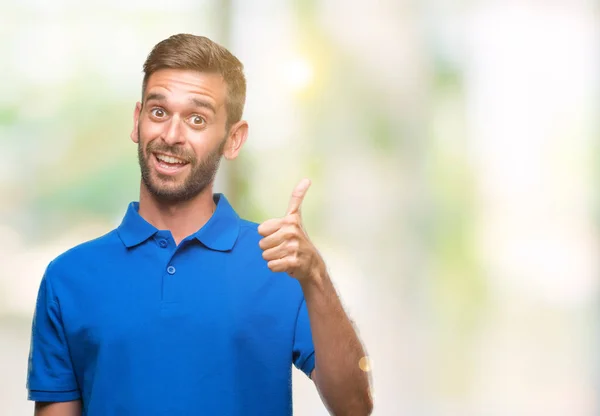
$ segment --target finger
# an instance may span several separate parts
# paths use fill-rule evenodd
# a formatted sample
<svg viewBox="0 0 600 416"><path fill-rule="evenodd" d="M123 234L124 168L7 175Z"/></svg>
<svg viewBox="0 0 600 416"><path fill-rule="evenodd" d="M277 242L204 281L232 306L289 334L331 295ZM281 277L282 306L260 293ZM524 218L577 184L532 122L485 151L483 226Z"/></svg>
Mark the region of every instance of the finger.
<svg viewBox="0 0 600 416"><path fill-rule="evenodd" d="M295 256L286 256L286 257L279 259L268 261L267 265L271 271L276 272L284 272L288 273L288 274L293 277L296 271L300 265L300 260Z"/></svg>
<svg viewBox="0 0 600 416"><path fill-rule="evenodd" d="M282 259L272 260L267 263L268 268L273 272L285 272L288 268L288 260L285 258Z"/></svg>
<svg viewBox="0 0 600 416"><path fill-rule="evenodd" d="M268 236L272 234L282 227L284 223L284 220L279 218L271 219L266 221L259 225L258 230L259 234L264 237Z"/></svg>
<svg viewBox="0 0 600 416"><path fill-rule="evenodd" d="M294 238L294 229L290 227L282 227L273 233L269 234L264 238L259 241L259 246L262 250L266 250L277 246L285 241Z"/></svg>
<svg viewBox="0 0 600 416"><path fill-rule="evenodd" d="M292 193L286 215L288 215L299 212L301 205L307 191L311 184L311 181L306 178L301 180Z"/></svg>
<svg viewBox="0 0 600 416"><path fill-rule="evenodd" d="M287 256L290 252L290 248L287 243L282 243L282 244L264 251L262 255L266 261L278 260L283 258Z"/></svg>

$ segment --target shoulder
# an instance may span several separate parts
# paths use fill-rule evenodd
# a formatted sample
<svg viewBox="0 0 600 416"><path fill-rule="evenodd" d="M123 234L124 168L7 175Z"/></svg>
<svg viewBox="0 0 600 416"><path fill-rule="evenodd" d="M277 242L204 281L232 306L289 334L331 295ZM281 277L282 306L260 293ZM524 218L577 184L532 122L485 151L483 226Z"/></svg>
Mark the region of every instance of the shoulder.
<svg viewBox="0 0 600 416"><path fill-rule="evenodd" d="M259 234L258 230L259 224L255 222L244 219L239 219L239 231L237 240L236 245L242 247L245 251L251 248L262 252L259 246L259 243L263 236Z"/></svg>
<svg viewBox="0 0 600 416"><path fill-rule="evenodd" d="M258 224L248 220L240 218L238 221L238 235L232 252L236 255L256 257L262 258L259 252L260 252L259 241L263 238L258 232Z"/></svg>
<svg viewBox="0 0 600 416"><path fill-rule="evenodd" d="M259 224L245 219L240 218L239 221L240 232L240 236L248 238L256 238L260 239L261 237L258 232L258 228Z"/></svg>
<svg viewBox="0 0 600 416"><path fill-rule="evenodd" d="M92 260L102 256L123 246L115 229L101 236L81 243L69 249L55 257L49 264L46 271L46 277L61 273L84 264L89 264Z"/></svg>
<svg viewBox="0 0 600 416"><path fill-rule="evenodd" d="M291 296L300 301L302 297L302 293L301 288L297 280L283 272L274 272L269 269L262 255L263 251L259 246L259 242L264 237L259 234L258 229L259 224L245 219L240 219L240 228L238 240L234 251L238 256L237 266L246 273L250 272L252 276L252 280L268 282L270 289L278 292L281 297Z"/></svg>

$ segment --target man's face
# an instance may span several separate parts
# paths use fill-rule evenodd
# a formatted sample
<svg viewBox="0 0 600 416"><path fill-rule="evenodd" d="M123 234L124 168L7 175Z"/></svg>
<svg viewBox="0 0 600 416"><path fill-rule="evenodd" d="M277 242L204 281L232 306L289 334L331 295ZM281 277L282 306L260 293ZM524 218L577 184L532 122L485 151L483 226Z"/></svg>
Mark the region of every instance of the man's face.
<svg viewBox="0 0 600 416"><path fill-rule="evenodd" d="M203 73L195 71L164 69L154 73L148 78L143 105L137 104L134 116L135 124L132 139L138 143L138 155L143 183L150 193L160 200L167 202L180 202L190 200L204 190L214 179L223 152L228 140L228 133L226 129L227 116L225 104L227 96L227 86L220 75Z"/></svg>

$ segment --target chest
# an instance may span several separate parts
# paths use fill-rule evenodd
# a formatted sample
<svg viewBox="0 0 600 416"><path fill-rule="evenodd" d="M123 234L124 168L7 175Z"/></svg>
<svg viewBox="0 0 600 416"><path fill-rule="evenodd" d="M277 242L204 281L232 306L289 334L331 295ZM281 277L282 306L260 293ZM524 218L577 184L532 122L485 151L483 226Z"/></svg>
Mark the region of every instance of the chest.
<svg viewBox="0 0 600 416"><path fill-rule="evenodd" d="M184 344L204 355L216 354L225 350L241 351L258 355L267 342L269 352L276 348L288 352L291 348L299 299L287 276L270 273L259 265L248 264L241 268L239 263L212 258L210 262L201 257L192 261L172 255L164 258L154 258L133 268L105 265L105 271L99 275L97 269L87 277L84 270L78 284L73 287L63 311L66 335L76 354L81 352L86 358L115 352L133 358L140 348L154 349L159 358L165 351Z"/></svg>

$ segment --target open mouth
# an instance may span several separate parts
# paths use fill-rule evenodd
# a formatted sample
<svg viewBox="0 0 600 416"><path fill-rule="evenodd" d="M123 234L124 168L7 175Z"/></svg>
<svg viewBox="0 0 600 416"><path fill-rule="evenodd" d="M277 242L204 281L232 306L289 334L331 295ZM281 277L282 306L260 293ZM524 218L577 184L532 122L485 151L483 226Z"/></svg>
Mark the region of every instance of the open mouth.
<svg viewBox="0 0 600 416"><path fill-rule="evenodd" d="M177 173L183 169L189 162L170 155L161 154L157 153L153 153L153 156L157 170L161 173L169 175Z"/></svg>

